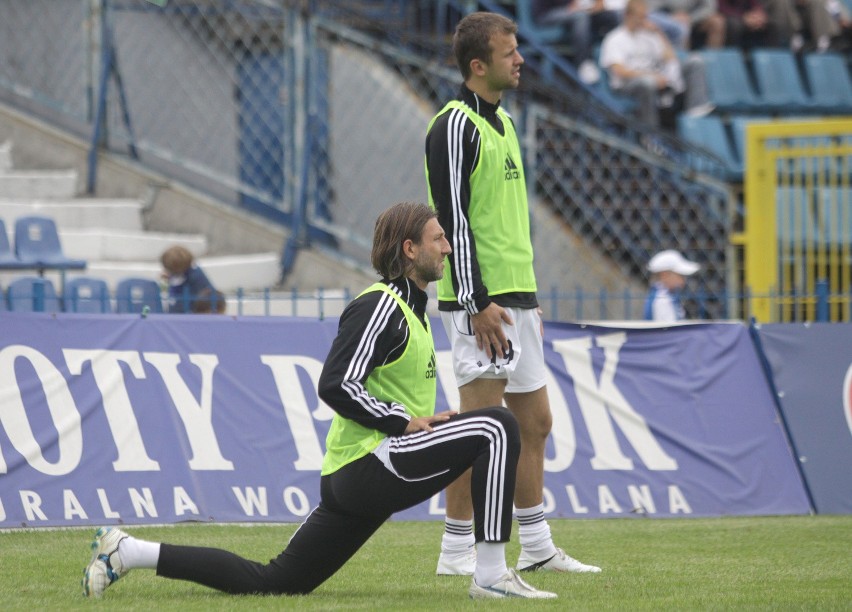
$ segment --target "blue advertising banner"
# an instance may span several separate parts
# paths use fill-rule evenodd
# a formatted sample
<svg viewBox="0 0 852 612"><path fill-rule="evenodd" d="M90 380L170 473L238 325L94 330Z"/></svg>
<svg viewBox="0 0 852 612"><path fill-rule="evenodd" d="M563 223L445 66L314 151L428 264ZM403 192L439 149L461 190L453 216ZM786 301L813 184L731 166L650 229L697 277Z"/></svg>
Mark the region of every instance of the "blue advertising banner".
<svg viewBox="0 0 852 612"><path fill-rule="evenodd" d="M546 359L556 383L549 386L554 420L554 455L548 460L546 481L562 516L610 516L631 512L660 516L705 516L808 513L809 503L753 345L743 325L722 323L655 328L623 329L562 324L549 324L546 335Z"/></svg>
<svg viewBox="0 0 852 612"><path fill-rule="evenodd" d="M809 324L767 324L757 328L760 342L770 366L780 405L807 481L816 511L825 514L852 514L852 326L833 323L813 323Z"/></svg>
<svg viewBox="0 0 852 612"><path fill-rule="evenodd" d="M337 322L270 317L84 315L0 314L0 527L160 523L184 521L301 521L318 501L319 471L332 410L316 396L316 386ZM653 516L700 516L808 513L809 505L747 330L741 325L713 324L657 329L624 329L553 324L546 327L546 355L554 425L546 460L545 510L558 517ZM437 319L434 324L439 371L439 409L458 405L446 338ZM443 517L442 495L397 516L422 520Z"/></svg>

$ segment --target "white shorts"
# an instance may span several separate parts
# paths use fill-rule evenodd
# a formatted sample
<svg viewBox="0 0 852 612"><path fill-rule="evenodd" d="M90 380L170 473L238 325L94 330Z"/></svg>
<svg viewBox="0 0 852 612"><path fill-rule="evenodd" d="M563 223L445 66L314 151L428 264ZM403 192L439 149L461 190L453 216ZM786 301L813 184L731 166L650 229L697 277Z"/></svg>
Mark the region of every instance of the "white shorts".
<svg viewBox="0 0 852 612"><path fill-rule="evenodd" d="M467 311L440 311L441 318L452 349L453 365L457 386L461 387L477 378L507 379L506 393L522 393L534 391L545 386L546 382L541 319L537 309L506 308L515 324L511 325L502 324L504 331L511 344L510 354L502 358L495 355L493 359L489 359L485 351L478 348Z"/></svg>

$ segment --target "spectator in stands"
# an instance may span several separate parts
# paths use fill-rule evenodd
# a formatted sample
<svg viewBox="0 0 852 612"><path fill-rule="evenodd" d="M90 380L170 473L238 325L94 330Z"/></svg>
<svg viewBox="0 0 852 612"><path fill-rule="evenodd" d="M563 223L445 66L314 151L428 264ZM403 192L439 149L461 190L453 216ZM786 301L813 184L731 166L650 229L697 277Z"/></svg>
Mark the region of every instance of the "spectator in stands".
<svg viewBox="0 0 852 612"><path fill-rule="evenodd" d="M637 99L637 117L654 128L662 124L670 129L674 127L676 114L684 107L689 114L698 116L712 112L713 108L708 101L703 62L697 54L690 55L681 62L669 41L653 23L648 20L648 7L645 0L629 0L626 6L623 24L608 34L603 41L600 58L601 66L608 71L612 90Z"/></svg>
<svg viewBox="0 0 852 612"><path fill-rule="evenodd" d="M848 6L841 0L827 0L827 7L830 15L837 28L837 33L831 45L832 48L842 52L848 52L852 47L852 10L849 9L852 5Z"/></svg>
<svg viewBox="0 0 852 612"><path fill-rule="evenodd" d="M161 256L161 263L164 270L163 277L168 285L169 313L186 313L193 312L193 303L204 292L216 291L202 269L197 265L191 252L183 246L173 246L164 251Z"/></svg>
<svg viewBox="0 0 852 612"><path fill-rule="evenodd" d="M747 49L758 47L780 46L780 39L777 26L770 20L766 9L761 0L718 0L719 11L725 19L725 45Z"/></svg>
<svg viewBox="0 0 852 612"><path fill-rule="evenodd" d="M647 0L650 13L648 18L659 26L675 47L681 49L718 48L725 45L725 19L717 10L717 0Z"/></svg>
<svg viewBox="0 0 852 612"><path fill-rule="evenodd" d="M599 69L593 59L593 47L600 42L607 33L619 25L621 18L621 6L618 0L532 0L531 14L536 23L545 26L560 25L565 28L565 42L571 46L574 64L576 64L580 78L588 84L596 83L600 77Z"/></svg>
<svg viewBox="0 0 852 612"><path fill-rule="evenodd" d="M832 38L839 33L839 27L833 19L829 10L827 0L763 0L769 22L773 24L776 30L780 45L784 46L789 45L793 51L801 51L807 43L811 49L821 52L828 50Z"/></svg>
<svg viewBox="0 0 852 612"><path fill-rule="evenodd" d="M677 250L664 250L653 256L647 266L652 275L650 289L646 299L644 310L644 319L657 322L672 322L685 319L685 313L680 301L680 293L685 285L686 277L690 276L700 270L700 265L685 258Z"/></svg>

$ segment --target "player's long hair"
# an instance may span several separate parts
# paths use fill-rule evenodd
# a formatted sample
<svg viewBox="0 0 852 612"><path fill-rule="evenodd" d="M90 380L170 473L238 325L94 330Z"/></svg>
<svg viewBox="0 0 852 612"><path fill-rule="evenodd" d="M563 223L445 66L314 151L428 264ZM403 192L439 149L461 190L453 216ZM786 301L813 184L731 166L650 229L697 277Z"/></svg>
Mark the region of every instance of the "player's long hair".
<svg viewBox="0 0 852 612"><path fill-rule="evenodd" d="M487 64L491 64L492 50L490 43L491 37L496 34L517 34L517 26L512 20L500 14L485 12L475 12L463 18L457 25L453 39L453 52L459 69L465 82L469 79L472 73L470 65L472 60L477 59Z"/></svg>
<svg viewBox="0 0 852 612"><path fill-rule="evenodd" d="M403 253L403 243L410 239L416 244L420 244L424 229L429 220L436 217L435 211L427 205L421 203L403 202L392 206L380 214L376 221L371 256L371 263L378 274L386 279L397 279L407 274L412 263Z"/></svg>

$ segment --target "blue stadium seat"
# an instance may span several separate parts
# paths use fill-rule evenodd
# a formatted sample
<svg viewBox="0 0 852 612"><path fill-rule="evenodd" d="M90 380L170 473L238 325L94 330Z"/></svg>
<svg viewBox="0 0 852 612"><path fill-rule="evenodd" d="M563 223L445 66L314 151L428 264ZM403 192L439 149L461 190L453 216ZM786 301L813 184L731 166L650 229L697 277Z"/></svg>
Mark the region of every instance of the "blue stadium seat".
<svg viewBox="0 0 852 612"><path fill-rule="evenodd" d="M70 279L65 283L63 297L65 312L92 313L107 313L111 312L109 289L106 282L102 279L87 277L76 277Z"/></svg>
<svg viewBox="0 0 852 612"><path fill-rule="evenodd" d="M763 48L753 50L751 55L754 72L762 104L766 110L785 114L817 111L818 107L806 92L793 53L786 49L770 49Z"/></svg>
<svg viewBox="0 0 852 612"><path fill-rule="evenodd" d="M21 269L27 267L19 261L12 251L6 226L4 221L0 218L0 269Z"/></svg>
<svg viewBox="0 0 852 612"><path fill-rule="evenodd" d="M140 278L126 278L119 281L116 287L115 297L116 301L116 313L142 313L146 306L151 313L163 313L163 307L159 284L155 280Z"/></svg>
<svg viewBox="0 0 852 612"><path fill-rule="evenodd" d="M746 139L746 126L750 123L766 123L774 120L768 116L748 116L738 115L731 117L730 122L734 147L737 155L744 164L746 157L745 145Z"/></svg>
<svg viewBox="0 0 852 612"><path fill-rule="evenodd" d="M677 130L680 138L696 146L706 149L725 162L727 169L727 180L742 180L744 171L742 158L736 152L721 118L716 115L709 115L701 117L692 117L682 113L677 117ZM699 167L695 169L700 171L705 169Z"/></svg>
<svg viewBox="0 0 852 612"><path fill-rule="evenodd" d="M717 110L724 112L762 112L764 108L752 85L747 69L744 56L739 48L723 48L721 49L706 49L699 51L700 56L704 62L709 101L716 106Z"/></svg>
<svg viewBox="0 0 852 612"><path fill-rule="evenodd" d="M7 292L9 310L21 312L49 312L53 313L61 311L61 306L53 284L49 279L31 276L25 276L14 280L10 283Z"/></svg>
<svg viewBox="0 0 852 612"><path fill-rule="evenodd" d="M812 53L805 56L804 63L813 102L821 110L831 113L852 113L852 80L845 60L841 55L834 53Z"/></svg>
<svg viewBox="0 0 852 612"><path fill-rule="evenodd" d="M85 260L72 259L65 256L62 250L57 229L54 220L48 217L36 216L27 216L16 219L15 228L15 250L17 257L22 263L35 268L43 269L47 268L60 269L83 269L87 266Z"/></svg>
<svg viewBox="0 0 852 612"><path fill-rule="evenodd" d="M610 86L608 70L601 68L599 62L599 47L595 54L594 62L600 67L600 78L597 86L600 96L608 102L610 106L623 114L630 114L635 110L637 103L635 99L629 96L613 91Z"/></svg>

